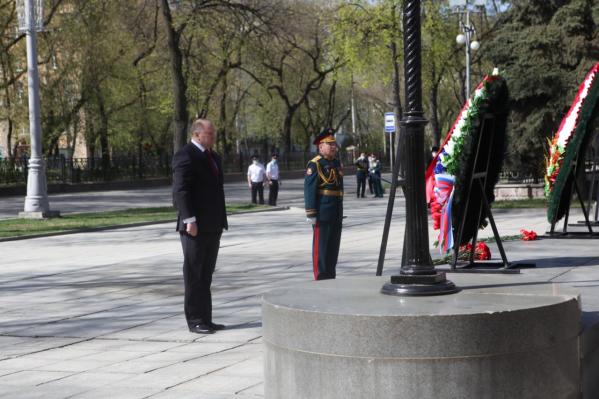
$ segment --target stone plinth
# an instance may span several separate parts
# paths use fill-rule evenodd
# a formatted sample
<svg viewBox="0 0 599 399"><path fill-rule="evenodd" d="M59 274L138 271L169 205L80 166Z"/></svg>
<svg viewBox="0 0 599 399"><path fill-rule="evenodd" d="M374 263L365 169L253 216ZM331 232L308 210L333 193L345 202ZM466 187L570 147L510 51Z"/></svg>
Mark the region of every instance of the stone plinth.
<svg viewBox="0 0 599 399"><path fill-rule="evenodd" d="M334 398L398 398L413 399L474 398L580 398L579 340L580 320L580 305L577 293L560 291L553 284L490 287L462 287L462 292L452 295L428 297L398 297L383 295L378 292L386 279L373 277L312 282L272 291L265 295L263 303L263 327L265 350L265 394L267 399Z"/></svg>
<svg viewBox="0 0 599 399"><path fill-rule="evenodd" d="M495 200L501 201L502 200L516 200L523 199L544 198L544 183L513 184L505 183L500 183L495 186L494 192L495 194Z"/></svg>

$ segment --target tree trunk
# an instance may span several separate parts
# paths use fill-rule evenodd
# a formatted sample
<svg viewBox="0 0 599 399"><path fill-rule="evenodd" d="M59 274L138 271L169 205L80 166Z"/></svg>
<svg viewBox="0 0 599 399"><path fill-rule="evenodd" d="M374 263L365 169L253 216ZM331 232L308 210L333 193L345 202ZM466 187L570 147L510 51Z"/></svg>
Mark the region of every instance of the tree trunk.
<svg viewBox="0 0 599 399"><path fill-rule="evenodd" d="M13 129L13 125L12 118L9 116L7 119L8 124L7 129L7 154L8 158L12 160L14 158L15 154L11 146L12 137Z"/></svg>
<svg viewBox="0 0 599 399"><path fill-rule="evenodd" d="M14 159L16 156L16 150L18 143L18 137L16 137L14 151L11 146L11 142L13 133L13 121L11 116L12 114L12 104L10 94L7 86L6 85L5 90L6 109L8 126L7 129L7 147L8 157L11 161L11 165L14 165ZM7 80L6 73L5 71L3 77L5 82Z"/></svg>
<svg viewBox="0 0 599 399"><path fill-rule="evenodd" d="M220 146L220 151L224 154L228 154L227 148L228 147L226 134L227 130L227 116L226 111L227 89L227 79L225 74L222 81L222 94L220 102L219 120L218 135L218 139Z"/></svg>
<svg viewBox="0 0 599 399"><path fill-rule="evenodd" d="M96 140L97 136L95 130L95 123L94 118L90 116L96 114L91 108L91 104L88 106L84 107L84 113L87 117L85 118L84 127L85 131L84 135L87 149L88 169L93 172L95 169L96 144Z"/></svg>
<svg viewBox="0 0 599 399"><path fill-rule="evenodd" d="M291 143L291 129L293 117L295 112L296 108L288 108L284 119L283 128L283 136L284 144L287 155L285 158L286 162L286 167L289 168L289 156L292 150Z"/></svg>
<svg viewBox="0 0 599 399"><path fill-rule="evenodd" d="M173 83L174 111L174 124L173 149L175 153L187 142L187 127L189 116L187 108L188 102L186 91L187 88L183 72L183 56L179 45L181 32L176 31L173 25L172 17L168 3L168 0L161 0L161 5L165 22L166 32L171 65L171 72Z"/></svg>
<svg viewBox="0 0 599 399"><path fill-rule="evenodd" d="M143 76L138 69L139 93L139 104L142 111L142 124L138 133L138 178L143 180L143 148L144 134L148 134L149 132L148 111L146 101L146 96L147 90L143 78Z"/></svg>
<svg viewBox="0 0 599 399"><path fill-rule="evenodd" d="M438 86L433 85L429 92L430 124L431 122L432 137L433 141L432 145L438 147L440 146L441 135L439 123L438 112Z"/></svg>
<svg viewBox="0 0 599 399"><path fill-rule="evenodd" d="M79 131L79 125L80 121L79 114L78 112L74 117L73 119L72 130L72 139L69 146L69 150L70 156L71 158L75 158L75 151L77 143L77 139Z"/></svg>
<svg viewBox="0 0 599 399"><path fill-rule="evenodd" d="M97 94L98 100L98 106L100 121L100 125L99 134L101 150L101 161L102 169L104 180L110 180L109 170L110 172L110 154L109 150L108 127L108 116L105 107L104 100L100 94Z"/></svg>

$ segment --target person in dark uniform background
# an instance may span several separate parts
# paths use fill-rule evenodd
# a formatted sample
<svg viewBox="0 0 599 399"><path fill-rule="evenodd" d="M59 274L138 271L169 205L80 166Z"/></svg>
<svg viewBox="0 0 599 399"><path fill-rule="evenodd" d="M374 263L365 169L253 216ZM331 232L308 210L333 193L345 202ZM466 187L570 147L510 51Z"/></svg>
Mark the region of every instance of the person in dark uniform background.
<svg viewBox="0 0 599 399"><path fill-rule="evenodd" d="M224 329L224 325L213 323L212 318L211 282L217 259L222 231L228 228L223 185L223 170L220 156L211 150L216 138L213 123L206 119L197 119L191 126L192 140L175 154L173 161L173 202L178 212L177 224L183 251L184 260L183 269L185 293L184 298L184 309L189 331L206 335Z"/></svg>
<svg viewBox="0 0 599 399"><path fill-rule="evenodd" d="M365 191L366 181L368 174L369 163L366 157L365 153L361 153L360 157L354 162L356 169L357 191L357 197L365 198Z"/></svg>
<svg viewBox="0 0 599 399"><path fill-rule="evenodd" d="M319 148L319 155L308 162L305 178L304 189L305 208L307 219L313 226L313 236L312 255L314 280L334 279L336 275L336 267L340 244L343 213L343 178L342 165L336 157L337 153L337 148L333 129L326 129L317 136L314 143Z"/></svg>
<svg viewBox="0 0 599 399"><path fill-rule="evenodd" d="M381 162L380 162L373 153L369 168L370 177L372 178L374 191L374 196L382 198L383 196L383 189L382 182L381 178L382 166Z"/></svg>

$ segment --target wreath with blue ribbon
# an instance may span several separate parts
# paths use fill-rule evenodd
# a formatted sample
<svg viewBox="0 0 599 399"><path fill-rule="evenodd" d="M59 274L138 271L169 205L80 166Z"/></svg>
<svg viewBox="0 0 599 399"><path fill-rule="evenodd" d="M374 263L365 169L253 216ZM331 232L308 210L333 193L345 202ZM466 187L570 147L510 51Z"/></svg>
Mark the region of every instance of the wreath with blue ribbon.
<svg viewBox="0 0 599 399"><path fill-rule="evenodd" d="M439 230L438 243L442 253L446 253L455 246L454 233L463 217L466 219L459 246L465 244L471 240L476 230L486 225L487 215L483 208L479 222L479 210L483 200L481 191L475 188L471 190L469 200L466 196L475 166L475 157L479 163L489 161L484 191L490 204L494 199L493 190L498 180L505 155L507 142L506 129L509 97L506 82L502 77L495 74L484 78L462 109L436 157L431 162L426 172L427 188L427 198L433 221L433 228ZM491 123L483 120L489 115L493 116ZM482 141L477 154L478 135ZM466 207L466 201L475 206ZM494 139L492 146L488 140Z"/></svg>

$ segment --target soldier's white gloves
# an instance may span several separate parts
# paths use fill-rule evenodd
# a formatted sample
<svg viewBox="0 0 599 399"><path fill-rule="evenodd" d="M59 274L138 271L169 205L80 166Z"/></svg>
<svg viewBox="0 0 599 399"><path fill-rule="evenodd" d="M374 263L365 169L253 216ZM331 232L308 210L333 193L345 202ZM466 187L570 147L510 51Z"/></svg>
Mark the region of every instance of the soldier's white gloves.
<svg viewBox="0 0 599 399"><path fill-rule="evenodd" d="M308 217L307 216L306 221L312 225L315 225L317 221L316 217Z"/></svg>

